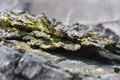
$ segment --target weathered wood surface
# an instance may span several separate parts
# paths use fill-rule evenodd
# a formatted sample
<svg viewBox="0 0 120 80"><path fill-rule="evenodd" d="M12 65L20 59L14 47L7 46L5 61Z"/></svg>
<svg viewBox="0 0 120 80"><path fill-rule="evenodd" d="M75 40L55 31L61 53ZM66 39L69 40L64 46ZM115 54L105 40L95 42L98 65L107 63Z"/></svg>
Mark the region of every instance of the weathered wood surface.
<svg viewBox="0 0 120 80"><path fill-rule="evenodd" d="M120 66L120 65L111 61L110 62L105 60L99 56L95 56L91 55L92 56L70 54L66 52L64 52L64 53L60 51L56 52L50 52L52 53L42 51L40 50L31 49L26 43L17 41L1 41L0 44L0 80L81 80L79 79L88 80L97 80L95 79L102 80L112 80L110 79L116 80L120 80L120 73L118 72L119 73L114 72L113 66L118 65L116 66ZM120 21L114 21L115 19L119 19L120 15L118 14L120 13L119 6L119 0L105 0L107 1L111 1L111 4L106 5L107 3L108 2L105 3L99 0L94 1L94 2L99 3L99 1L102 5L102 6L99 4L100 12L98 11L99 9L95 6L98 4L93 5L94 3L89 4L89 3L85 3L89 6L85 7L84 3L87 1L81 1L81 5L83 7L78 10L80 11L75 10L75 11L71 16L70 22L74 22L89 23L97 23L107 21L107 22L101 24L105 27L114 30L119 36L120 34ZM58 1L57 3L57 1L53 3L50 1L46 2L42 1L44 2L38 2L32 3L30 11L37 14L37 13L44 12L50 17L54 17L63 22L65 21L66 17L66 16L71 9L70 8L74 5L77 10L80 6L75 1L73 5L72 6L72 2L68 4L68 8L63 11L67 2L69 2L70 1L66 1L64 4ZM59 4L58 8L57 6L58 11L57 13L54 5L58 5ZM88 11L90 7L91 10L91 4L93 8L93 12ZM79 11L84 12L79 14ZM40 9L36 9L39 7L40 5ZM16 46L12 44L16 44L18 46ZM62 9L58 9L59 7ZM114 3L112 2L117 1ZM103 7L108 6L105 8ZM89 12L91 13L88 15ZM89 0L92 1L94 0ZM62 6L60 5L63 4ZM85 10L86 12L83 11ZM95 9L95 14L94 12ZM65 14L62 13L64 12ZM111 22L108 21L113 21ZM103 59L102 61L100 60Z"/></svg>

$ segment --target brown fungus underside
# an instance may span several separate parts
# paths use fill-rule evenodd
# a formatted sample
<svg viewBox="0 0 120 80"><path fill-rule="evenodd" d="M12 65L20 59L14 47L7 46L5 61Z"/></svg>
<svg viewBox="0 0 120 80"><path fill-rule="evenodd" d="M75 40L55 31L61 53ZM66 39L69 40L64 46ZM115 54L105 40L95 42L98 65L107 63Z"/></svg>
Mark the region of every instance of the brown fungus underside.
<svg viewBox="0 0 120 80"><path fill-rule="evenodd" d="M90 49L94 50L102 56L110 59L111 60L120 60L120 39L118 35L117 35L112 31L108 29L106 29L99 24L100 25L82 25L78 23L74 24L70 26L63 25L63 24L54 20L48 20L48 18L44 15L31 15L27 13L23 12L17 12L11 11L9 12L1 12L0 15L0 39L3 40L20 40L25 42L34 48L38 48L46 50L54 50L58 48L64 48L65 50L72 51L80 50L81 48L85 48L85 50ZM108 57L111 56L110 58Z"/></svg>

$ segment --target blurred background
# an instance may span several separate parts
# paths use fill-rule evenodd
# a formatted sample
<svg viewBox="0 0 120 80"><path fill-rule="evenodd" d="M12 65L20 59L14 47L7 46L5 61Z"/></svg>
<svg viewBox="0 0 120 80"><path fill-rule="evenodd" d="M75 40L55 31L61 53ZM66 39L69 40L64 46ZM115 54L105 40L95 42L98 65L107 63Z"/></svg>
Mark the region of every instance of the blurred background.
<svg viewBox="0 0 120 80"><path fill-rule="evenodd" d="M1 11L12 10L22 10L27 11L33 14L37 14L44 13L51 19L54 18L58 20L59 21L63 22L65 24L70 24L78 22L84 24L95 24L101 22L110 21L119 20L120 16L120 0L0 0L0 9ZM113 30L117 31L118 34L120 34L119 29L120 29L119 25L113 24L111 24L115 26ZM107 25L107 27L111 27Z"/></svg>

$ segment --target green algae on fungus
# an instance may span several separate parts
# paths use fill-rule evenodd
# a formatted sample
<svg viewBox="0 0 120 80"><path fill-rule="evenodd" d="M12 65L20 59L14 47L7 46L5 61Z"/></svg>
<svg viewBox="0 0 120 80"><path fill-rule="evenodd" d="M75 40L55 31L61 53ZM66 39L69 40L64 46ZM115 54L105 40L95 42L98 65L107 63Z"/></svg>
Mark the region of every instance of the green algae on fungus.
<svg viewBox="0 0 120 80"><path fill-rule="evenodd" d="M116 49L117 54L119 54L119 48L117 43L118 43L119 38L115 33L110 30L104 28L100 25L82 25L78 23L76 24L66 26L59 22L55 21L51 21L44 15L31 15L27 13L23 12L20 12L10 11L8 12L1 12L0 15L0 21L1 29L0 34L1 32L1 38L8 39L16 39L16 37L20 39L18 40L24 41L32 47L37 48L49 50L50 49L54 50L55 49L59 48L63 48L67 50L74 51L78 50L82 47L89 48L93 48L96 50L101 50L104 52L108 50L110 51L108 52L113 52L109 49Z"/></svg>

